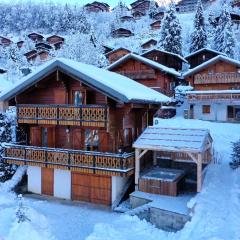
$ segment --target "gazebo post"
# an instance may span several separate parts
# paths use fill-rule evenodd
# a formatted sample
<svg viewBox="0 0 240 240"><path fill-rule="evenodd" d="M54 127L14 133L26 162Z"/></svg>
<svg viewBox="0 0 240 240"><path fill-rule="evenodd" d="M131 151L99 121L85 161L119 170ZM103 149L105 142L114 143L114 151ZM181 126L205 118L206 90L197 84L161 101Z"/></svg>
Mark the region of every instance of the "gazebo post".
<svg viewBox="0 0 240 240"><path fill-rule="evenodd" d="M200 192L202 187L202 154L200 153L198 153L197 160L197 192Z"/></svg>
<svg viewBox="0 0 240 240"><path fill-rule="evenodd" d="M140 171L140 154L141 150L136 148L135 151L135 189L137 192L138 188L139 179Z"/></svg>

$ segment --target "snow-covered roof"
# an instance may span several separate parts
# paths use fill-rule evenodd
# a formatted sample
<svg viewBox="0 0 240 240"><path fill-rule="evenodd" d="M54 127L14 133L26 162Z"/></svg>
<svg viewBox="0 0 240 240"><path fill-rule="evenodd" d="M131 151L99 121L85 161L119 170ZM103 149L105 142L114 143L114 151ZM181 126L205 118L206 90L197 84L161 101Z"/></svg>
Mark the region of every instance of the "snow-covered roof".
<svg viewBox="0 0 240 240"><path fill-rule="evenodd" d="M128 53L132 52L128 49L123 47L119 47L115 49L114 49L111 51L105 54L107 56L108 56L113 53L120 50L124 50L130 52Z"/></svg>
<svg viewBox="0 0 240 240"><path fill-rule="evenodd" d="M186 91L186 94L190 95L194 94L195 95L202 94L200 95L209 94L240 94L240 89L238 90L211 90L195 91Z"/></svg>
<svg viewBox="0 0 240 240"><path fill-rule="evenodd" d="M168 54L174 56L178 58L182 61L186 63L188 63L187 60L178 54L177 54L170 52L160 49L156 48L154 48L150 50L143 53L141 56L144 56L154 51L156 51Z"/></svg>
<svg viewBox="0 0 240 240"><path fill-rule="evenodd" d="M129 59L134 59L139 61L154 68L167 73L173 75L177 77L180 77L180 73L175 70L172 68L170 68L156 62L141 56L137 55L133 53L131 53L124 56L115 62L111 64L111 65L106 68L109 70L111 70L123 63Z"/></svg>
<svg viewBox="0 0 240 240"><path fill-rule="evenodd" d="M200 49L184 57L187 59L204 51L206 51L214 53L218 55L222 55L226 56L227 55L223 53L209 48L204 48Z"/></svg>
<svg viewBox="0 0 240 240"><path fill-rule="evenodd" d="M178 128L170 128L152 127L153 126L146 128L143 132L134 143L133 146L135 148L152 150L161 151L173 151L194 152L200 152L205 151L207 141L212 141L209 131L205 129Z"/></svg>
<svg viewBox="0 0 240 240"><path fill-rule="evenodd" d="M208 66L212 64L214 64L219 61L223 61L237 66L240 67L240 61L235 60L231 58L221 55L219 55L199 65L192 69L190 69L186 72L183 75L184 78L196 73L200 71Z"/></svg>
<svg viewBox="0 0 240 240"><path fill-rule="evenodd" d="M38 82L48 75L56 70L62 71L75 77L81 81L88 86L97 89L105 94L111 98L117 101L125 103L132 102L136 102L158 104L162 102L169 102L172 100L163 94L162 94L135 81L116 73L112 72L90 65L86 64L63 58L57 58L49 61L41 66L34 72L23 78L11 87L3 91L0 95L0 101L6 101L10 99L16 95L24 91Z"/></svg>

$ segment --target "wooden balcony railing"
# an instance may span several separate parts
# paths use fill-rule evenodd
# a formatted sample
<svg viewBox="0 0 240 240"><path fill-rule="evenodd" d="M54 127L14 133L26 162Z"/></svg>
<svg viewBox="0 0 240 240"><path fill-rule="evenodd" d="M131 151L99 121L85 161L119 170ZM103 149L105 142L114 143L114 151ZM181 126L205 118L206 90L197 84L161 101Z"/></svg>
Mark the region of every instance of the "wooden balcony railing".
<svg viewBox="0 0 240 240"><path fill-rule="evenodd" d="M118 73L132 79L152 79L156 78L155 70L143 70L141 71L118 71Z"/></svg>
<svg viewBox="0 0 240 240"><path fill-rule="evenodd" d="M194 78L194 84L211 84L228 83L240 83L240 73L230 72L222 73L204 74L197 74Z"/></svg>
<svg viewBox="0 0 240 240"><path fill-rule="evenodd" d="M214 93L200 94L189 94L187 95L188 99L188 102L203 101L232 101L236 101L240 102L240 93L216 93L212 92Z"/></svg>
<svg viewBox="0 0 240 240"><path fill-rule="evenodd" d="M108 109L107 105L82 105L78 106L68 105L17 105L17 119L18 123L39 124L45 124L64 125L94 127L107 127L108 119Z"/></svg>
<svg viewBox="0 0 240 240"><path fill-rule="evenodd" d="M133 173L134 165L134 153L127 153L119 154L98 152L78 150L63 149L47 148L43 147L27 146L12 144L6 144L4 147L4 153L3 160L9 164L24 165L53 168L91 173L113 175L129 175Z"/></svg>

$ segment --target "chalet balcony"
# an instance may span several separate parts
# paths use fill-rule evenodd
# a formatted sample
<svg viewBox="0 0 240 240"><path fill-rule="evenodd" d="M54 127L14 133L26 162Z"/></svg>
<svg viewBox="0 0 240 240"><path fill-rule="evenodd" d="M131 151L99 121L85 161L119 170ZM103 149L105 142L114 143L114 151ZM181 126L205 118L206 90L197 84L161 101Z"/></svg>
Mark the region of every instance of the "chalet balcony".
<svg viewBox="0 0 240 240"><path fill-rule="evenodd" d="M129 175L133 173L134 165L134 153L126 153L120 154L108 153L89 151L79 150L61 149L41 147L30 146L26 146L13 144L5 144L4 149L4 153L3 160L10 164L23 165L44 167L49 168L54 168L73 171L78 171L87 173L91 173L113 175Z"/></svg>
<svg viewBox="0 0 240 240"><path fill-rule="evenodd" d="M17 105L17 119L18 123L33 124L42 124L65 125L76 126L93 127L97 127L106 128L108 123L108 113L109 109L108 109L107 105L81 105L77 106L71 105Z"/></svg>
<svg viewBox="0 0 240 240"><path fill-rule="evenodd" d="M214 90L211 94L211 90L209 93L198 94L190 93L188 95L188 102L191 103L202 101L206 101L210 102L214 101L227 102L236 102L240 103L240 93L214 93Z"/></svg>
<svg viewBox="0 0 240 240"><path fill-rule="evenodd" d="M134 79L154 79L156 78L155 71L156 70L144 70L142 71L118 71L118 73L129 78Z"/></svg>
<svg viewBox="0 0 240 240"><path fill-rule="evenodd" d="M239 83L240 81L240 73L232 72L227 73L227 72L225 73L221 73L203 74L197 74L194 79L194 84L212 84L229 83Z"/></svg>

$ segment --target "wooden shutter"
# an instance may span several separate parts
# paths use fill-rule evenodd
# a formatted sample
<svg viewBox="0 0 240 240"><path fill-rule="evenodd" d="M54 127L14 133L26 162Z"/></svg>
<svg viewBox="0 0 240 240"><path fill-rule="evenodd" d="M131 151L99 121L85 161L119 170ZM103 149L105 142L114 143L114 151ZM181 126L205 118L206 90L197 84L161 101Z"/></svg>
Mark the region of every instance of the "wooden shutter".
<svg viewBox="0 0 240 240"><path fill-rule="evenodd" d="M41 127L31 127L30 130L30 145L35 146L41 146L42 144L42 136Z"/></svg>

